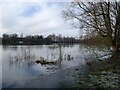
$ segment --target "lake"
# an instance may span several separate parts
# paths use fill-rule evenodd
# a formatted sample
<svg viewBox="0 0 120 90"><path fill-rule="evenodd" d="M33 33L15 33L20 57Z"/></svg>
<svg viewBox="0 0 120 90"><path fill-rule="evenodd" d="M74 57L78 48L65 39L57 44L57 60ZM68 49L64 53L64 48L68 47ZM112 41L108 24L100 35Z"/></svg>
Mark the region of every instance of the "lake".
<svg viewBox="0 0 120 90"><path fill-rule="evenodd" d="M86 69L83 69L86 64L85 63L85 59L86 55L89 55L88 51L84 45L76 45L78 44L72 45L58 45L56 44L52 45L14 45L0 46L0 52L2 56L0 60L0 67L2 62L2 87L5 88L50 88L71 87L75 87L76 83L77 83L76 80L75 71L79 71L79 73L84 73L84 70ZM44 64L36 63L36 60L40 60L41 58L49 62L56 62L58 63L50 64Z"/></svg>

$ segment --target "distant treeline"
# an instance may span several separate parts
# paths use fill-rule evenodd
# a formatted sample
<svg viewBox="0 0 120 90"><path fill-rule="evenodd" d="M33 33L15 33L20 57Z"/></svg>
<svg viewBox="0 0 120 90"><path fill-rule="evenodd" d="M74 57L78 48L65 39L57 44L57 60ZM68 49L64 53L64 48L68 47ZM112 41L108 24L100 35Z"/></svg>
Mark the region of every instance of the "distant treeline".
<svg viewBox="0 0 120 90"><path fill-rule="evenodd" d="M2 38L0 36L0 46L2 43Z"/></svg>
<svg viewBox="0 0 120 90"><path fill-rule="evenodd" d="M76 38L70 37L62 37L61 35L57 36L53 34L54 35L49 35L46 37L45 38L41 35L33 35L35 36L30 35L23 37L23 35L19 36L16 34L3 34L2 40L2 44L5 45L40 45L45 44L60 43L77 43L80 41L75 39Z"/></svg>

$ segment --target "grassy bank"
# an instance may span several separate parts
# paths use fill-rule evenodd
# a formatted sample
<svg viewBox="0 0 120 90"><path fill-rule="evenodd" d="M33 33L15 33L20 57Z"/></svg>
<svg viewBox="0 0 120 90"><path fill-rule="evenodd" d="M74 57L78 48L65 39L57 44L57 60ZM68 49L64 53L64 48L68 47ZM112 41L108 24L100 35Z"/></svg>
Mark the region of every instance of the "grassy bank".
<svg viewBox="0 0 120 90"><path fill-rule="evenodd" d="M84 75L80 75L79 78L77 88L86 88L95 89L97 88L106 89L104 90L108 89L108 90L110 89L115 90L119 90L120 88L120 79L119 81L120 77L120 62L119 57L117 60L113 60L111 59L104 61L100 63L95 65L85 67L87 68L86 70L86 74Z"/></svg>

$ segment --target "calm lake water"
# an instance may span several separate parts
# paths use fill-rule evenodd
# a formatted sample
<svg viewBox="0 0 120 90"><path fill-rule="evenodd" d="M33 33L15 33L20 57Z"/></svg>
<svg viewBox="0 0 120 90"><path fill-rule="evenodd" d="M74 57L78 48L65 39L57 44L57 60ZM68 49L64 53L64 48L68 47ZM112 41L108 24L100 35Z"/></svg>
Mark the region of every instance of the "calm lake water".
<svg viewBox="0 0 120 90"><path fill-rule="evenodd" d="M0 44L0 90L2 87L2 46Z"/></svg>
<svg viewBox="0 0 120 90"><path fill-rule="evenodd" d="M0 67L2 62L2 87L5 88L14 88L18 87L25 88L50 88L69 87L74 87L77 82L76 81L74 71L80 69L81 69L80 71L81 73L85 71L81 68L85 65L85 55L89 54L88 53L84 45L31 45L25 46L26 45L11 46L13 45L6 46L2 46L1 44L0 49L0 53L2 56L0 60ZM41 65L40 63L38 64L34 61L39 60L41 59L41 58L49 62L58 62L54 64L49 64Z"/></svg>

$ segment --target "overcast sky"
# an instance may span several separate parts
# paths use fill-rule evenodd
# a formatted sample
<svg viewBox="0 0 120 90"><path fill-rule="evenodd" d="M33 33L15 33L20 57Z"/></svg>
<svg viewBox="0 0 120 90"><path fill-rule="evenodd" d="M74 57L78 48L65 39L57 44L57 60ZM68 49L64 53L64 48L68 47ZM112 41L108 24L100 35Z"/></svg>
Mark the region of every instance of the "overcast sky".
<svg viewBox="0 0 120 90"><path fill-rule="evenodd" d="M65 21L62 16L62 11L65 7L68 2L62 2L64 1L58 2L54 2L54 0L53 1L53 2L44 1L44 2L41 0L2 0L0 4L0 24L0 35L1 37L3 33L16 33L20 35L22 32L25 35L35 35L37 34L46 36L53 33L59 35L57 34L62 34L64 36L70 36L79 37L79 30L74 28L72 28L72 26L66 22Z"/></svg>

